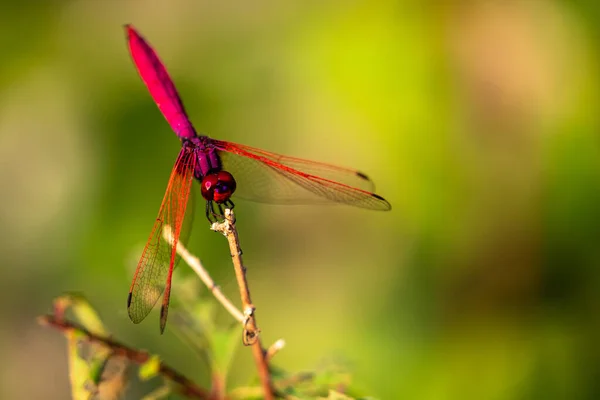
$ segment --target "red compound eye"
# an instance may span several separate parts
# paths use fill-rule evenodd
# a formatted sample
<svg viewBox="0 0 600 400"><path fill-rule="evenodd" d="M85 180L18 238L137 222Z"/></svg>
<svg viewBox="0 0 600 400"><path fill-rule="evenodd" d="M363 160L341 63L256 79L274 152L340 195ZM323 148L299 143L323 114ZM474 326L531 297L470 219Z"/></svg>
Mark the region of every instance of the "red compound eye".
<svg viewBox="0 0 600 400"><path fill-rule="evenodd" d="M215 187L218 181L217 174L212 173L205 176L201 183L201 193L204 199L208 201L212 201L214 197L214 193Z"/></svg>
<svg viewBox="0 0 600 400"><path fill-rule="evenodd" d="M218 203L222 203L228 200L234 192L236 188L236 181L230 173L225 171L221 171L209 174L204 177L201 184L201 191L203 198L209 201L214 201Z"/></svg>

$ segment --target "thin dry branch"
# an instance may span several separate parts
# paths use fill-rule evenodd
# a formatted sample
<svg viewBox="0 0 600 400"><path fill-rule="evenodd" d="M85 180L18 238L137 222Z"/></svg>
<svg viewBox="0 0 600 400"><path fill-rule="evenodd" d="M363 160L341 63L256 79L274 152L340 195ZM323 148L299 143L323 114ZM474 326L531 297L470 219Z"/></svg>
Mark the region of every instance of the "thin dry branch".
<svg viewBox="0 0 600 400"><path fill-rule="evenodd" d="M251 307L246 308L243 314L222 292L219 287L203 266L200 260L189 252L181 242L178 242L176 250L183 260L192 268L215 297L233 317L245 327L247 323L248 316L246 315L253 313L254 309ZM284 339L280 339L272 344L267 351L268 360L286 345ZM165 225L163 229L163 233L165 240L172 243L171 229L169 225Z"/></svg>
<svg viewBox="0 0 600 400"><path fill-rule="evenodd" d="M251 301L250 292L246 277L246 269L243 264L242 255L242 251L239 242L238 233L235 226L235 216L232 210L225 209L225 221L213 223L211 229L221 233L227 238L242 302L242 307L244 311L244 327L243 340L245 345L251 345L260 380L264 393L264 398L268 400L274 399L274 390L269 369L267 353L262 346L256 321L255 314L255 307Z"/></svg>
<svg viewBox="0 0 600 400"><path fill-rule="evenodd" d="M63 332L64 333L75 332L90 342L105 346L110 349L113 355L123 357L134 363L141 365L148 361L151 356L148 352L143 351L129 347L112 339L95 334L89 331L82 326L56 317L52 315L46 315L38 318L39 323L46 326L50 326ZM208 391L200 387L183 375L161 362L159 368L159 374L165 378L177 384L178 391L183 395L190 398L205 399L210 399L210 395Z"/></svg>
<svg viewBox="0 0 600 400"><path fill-rule="evenodd" d="M279 339L271 345L268 349L266 353L267 360L270 361L274 355L278 353L280 350L284 348L285 344L286 344L284 339Z"/></svg>
<svg viewBox="0 0 600 400"><path fill-rule="evenodd" d="M185 248L181 242L177 243L176 251L181 257L196 273L214 296L235 319L240 323L244 323L245 317L243 313L226 297L212 278L204 268L199 258L194 256ZM172 232L170 226L166 225L163 229L164 238L170 243L172 243Z"/></svg>

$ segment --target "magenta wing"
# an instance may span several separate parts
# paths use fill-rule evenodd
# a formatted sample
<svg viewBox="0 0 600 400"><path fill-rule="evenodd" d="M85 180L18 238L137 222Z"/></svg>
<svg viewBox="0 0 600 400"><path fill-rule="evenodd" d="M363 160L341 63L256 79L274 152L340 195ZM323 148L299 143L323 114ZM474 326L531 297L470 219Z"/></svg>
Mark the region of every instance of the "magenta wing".
<svg viewBox="0 0 600 400"><path fill-rule="evenodd" d="M193 172L195 168L197 158L193 151L184 147L180 153L174 167L156 220L137 267L132 283L128 299L128 311L130 319L135 323L141 322L149 313L156 303L160 296L164 291L161 313L160 328L163 333L166 323L170 295L172 272L179 258L176 253L176 245L179 240L188 240L190 223L193 216L193 208L187 206L193 179ZM172 229L173 244L166 241L163 236L163 230L166 224Z"/></svg>
<svg viewBox="0 0 600 400"><path fill-rule="evenodd" d="M141 78L149 90L151 95L162 113L175 133L182 138L191 138L196 136L195 131L187 115L180 97L165 67L153 49L139 33L130 25L125 25L127 36L129 49L133 60Z"/></svg>
<svg viewBox="0 0 600 400"><path fill-rule="evenodd" d="M234 196L260 202L280 204L310 204L341 203L374 210L390 210L391 206L385 199L373 192L374 184L366 175L358 171L328 164L281 155L244 145L219 140L209 139L219 151L224 170L232 173L238 185Z"/></svg>

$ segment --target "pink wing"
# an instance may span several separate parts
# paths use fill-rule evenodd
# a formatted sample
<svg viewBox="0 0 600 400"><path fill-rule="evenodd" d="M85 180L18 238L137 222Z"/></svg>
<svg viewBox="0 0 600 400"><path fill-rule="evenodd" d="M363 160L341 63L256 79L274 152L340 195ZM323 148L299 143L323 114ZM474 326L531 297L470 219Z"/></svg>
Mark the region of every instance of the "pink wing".
<svg viewBox="0 0 600 400"><path fill-rule="evenodd" d="M184 228L184 220L187 229L193 217L193 209L186 214L186 210L190 193L197 158L194 152L184 147L180 152L174 167L156 220L136 270L132 283L128 299L128 311L130 319L135 323L139 323L148 315L160 296L164 292L160 321L161 333L165 328L168 311L172 275L173 269L179 258L176 253L176 244L181 239L186 241L190 231ZM172 230L174 244L172 245L163 238L163 228L168 224Z"/></svg>
<svg viewBox="0 0 600 400"><path fill-rule="evenodd" d="M130 25L125 25L130 53L141 78L148 88L154 100L175 133L182 138L192 138L196 136L195 130L190 122L179 95L165 67L153 49L137 31Z"/></svg>
<svg viewBox="0 0 600 400"><path fill-rule="evenodd" d="M260 202L286 204L341 203L374 210L390 210L391 206L384 198L372 192L375 185L366 175L358 171L328 164L281 155L244 145L219 140L209 139L219 151L224 170L232 173L238 185L234 196Z"/></svg>

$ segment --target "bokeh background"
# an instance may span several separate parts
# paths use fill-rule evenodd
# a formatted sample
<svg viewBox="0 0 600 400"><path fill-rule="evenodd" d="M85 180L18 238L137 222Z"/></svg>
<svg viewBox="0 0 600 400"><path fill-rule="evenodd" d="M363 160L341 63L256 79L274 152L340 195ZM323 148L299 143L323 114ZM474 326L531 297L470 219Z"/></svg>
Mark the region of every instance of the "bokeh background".
<svg viewBox="0 0 600 400"><path fill-rule="evenodd" d="M388 214L347 207L276 206L237 201L238 223L259 323L267 343L284 337L288 345L275 361L290 371L310 369L329 357L344 357L365 393L385 399L588 399L600 398L600 87L599 83L600 7L593 1L298 1L218 2L187 0L113 1L2 1L0 16L0 255L0 397L4 399L66 399L69 395L65 340L57 332L39 327L34 318L50 310L52 298L66 291L80 291L98 308L107 326L119 340L160 353L166 361L201 383L209 379L171 330L159 336L157 312L138 326L128 320L125 304L133 268L155 218L179 145L138 77L127 52L122 24L133 23L158 51L173 76L197 130L215 137L286 154L359 168L374 178L379 192L394 205ZM189 246L233 298L237 297L225 239L210 231L199 211ZM255 376L250 352L240 347L230 379L233 387ZM132 386L128 399L142 393Z"/></svg>

